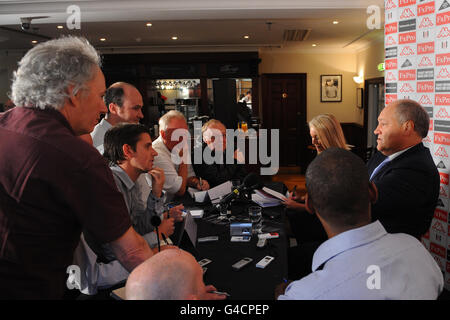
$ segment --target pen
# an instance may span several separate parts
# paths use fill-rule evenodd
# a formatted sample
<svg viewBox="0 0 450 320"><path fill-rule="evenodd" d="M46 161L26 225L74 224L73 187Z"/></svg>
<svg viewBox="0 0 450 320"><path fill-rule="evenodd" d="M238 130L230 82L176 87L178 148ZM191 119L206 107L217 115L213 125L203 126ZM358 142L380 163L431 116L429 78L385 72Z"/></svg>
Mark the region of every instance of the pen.
<svg viewBox="0 0 450 320"><path fill-rule="evenodd" d="M214 291L212 291L210 292L215 294L222 295L226 295L227 297L231 297L231 295L226 292Z"/></svg>
<svg viewBox="0 0 450 320"><path fill-rule="evenodd" d="M199 181L200 187L202 190L202 179L200 176Z"/></svg>

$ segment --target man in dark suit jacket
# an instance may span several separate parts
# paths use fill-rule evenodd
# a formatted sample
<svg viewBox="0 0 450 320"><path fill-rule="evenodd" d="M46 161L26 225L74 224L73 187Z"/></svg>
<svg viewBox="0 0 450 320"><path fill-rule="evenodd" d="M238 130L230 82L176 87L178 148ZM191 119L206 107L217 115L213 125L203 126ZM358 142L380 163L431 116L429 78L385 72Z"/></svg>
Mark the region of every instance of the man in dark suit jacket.
<svg viewBox="0 0 450 320"><path fill-rule="evenodd" d="M386 107L380 114L378 120L379 124L374 132L377 136L377 146L378 152L369 161L367 165L371 181L375 183L378 190L378 200L372 206L372 219L380 221L389 233L405 232L419 239L429 229L439 195L439 189L440 183L439 174L431 156L429 149L423 146L422 139L427 136L429 125L429 115L417 102L410 100L397 100Z"/></svg>
<svg viewBox="0 0 450 320"><path fill-rule="evenodd" d="M247 174L244 163L243 155L242 155L237 148L234 153L233 163L227 163L226 158L226 149L227 145L226 134L226 128L224 124L218 120L212 119L203 125L202 130L202 135L203 143L201 146L201 152L204 154L205 149L208 148L212 158L214 159L214 163L209 164L204 161L193 165L194 170L197 176L208 181L211 187L214 187L232 179L238 179L242 182ZM216 162L216 156L223 161Z"/></svg>

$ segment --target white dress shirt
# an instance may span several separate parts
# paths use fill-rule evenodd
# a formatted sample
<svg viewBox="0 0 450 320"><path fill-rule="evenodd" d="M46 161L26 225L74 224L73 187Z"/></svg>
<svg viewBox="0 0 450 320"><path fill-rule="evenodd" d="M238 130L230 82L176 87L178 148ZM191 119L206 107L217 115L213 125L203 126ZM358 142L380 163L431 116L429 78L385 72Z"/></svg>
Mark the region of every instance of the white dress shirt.
<svg viewBox="0 0 450 320"><path fill-rule="evenodd" d="M95 129L91 132L91 136L93 141L93 146L98 149L100 145L101 147L99 151L102 153L103 149L104 138L106 131L112 127L112 125L107 121L106 121L104 117L94 128Z"/></svg>
<svg viewBox="0 0 450 320"><path fill-rule="evenodd" d="M298 299L315 300L336 300L353 299L357 300L424 299L436 299L443 289L443 276L437 264L427 250L418 240L411 236L403 233L391 234L387 232L378 220L370 224L338 234L323 243L316 251L313 256L312 273L297 281L292 282L286 289L284 295L280 295L278 299L283 300L294 300Z"/></svg>
<svg viewBox="0 0 450 320"><path fill-rule="evenodd" d="M178 169L179 165L174 164L171 157L171 153L166 146L160 135L152 144L153 148L158 152L158 156L154 157L154 167L157 167L163 169L165 176L165 181L163 189L166 193L167 199L169 200L173 198L174 194L178 192L182 184L182 177L178 175ZM188 168L188 173L187 178L195 176L195 173L193 169L192 164L187 164Z"/></svg>

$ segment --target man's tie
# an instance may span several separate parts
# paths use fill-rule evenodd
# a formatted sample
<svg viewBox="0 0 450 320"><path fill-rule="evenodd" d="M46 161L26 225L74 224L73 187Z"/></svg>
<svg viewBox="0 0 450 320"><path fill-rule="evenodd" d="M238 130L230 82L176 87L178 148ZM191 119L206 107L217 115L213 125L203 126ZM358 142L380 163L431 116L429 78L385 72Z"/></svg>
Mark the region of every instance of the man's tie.
<svg viewBox="0 0 450 320"><path fill-rule="evenodd" d="M371 175L369 181L372 181L373 177L377 174L377 172L381 169L390 161L388 156L384 161L379 164L374 170Z"/></svg>

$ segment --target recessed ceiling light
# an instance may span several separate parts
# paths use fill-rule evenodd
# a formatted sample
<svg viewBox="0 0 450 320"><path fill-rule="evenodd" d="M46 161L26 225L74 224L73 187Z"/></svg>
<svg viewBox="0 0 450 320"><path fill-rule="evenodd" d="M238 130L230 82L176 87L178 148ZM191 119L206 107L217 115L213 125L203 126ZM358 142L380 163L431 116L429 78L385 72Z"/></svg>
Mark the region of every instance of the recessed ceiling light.
<svg viewBox="0 0 450 320"><path fill-rule="evenodd" d="M249 39L249 36L247 35L244 36L245 39Z"/></svg>
<svg viewBox="0 0 450 320"><path fill-rule="evenodd" d="M58 29L63 29L63 26L62 25L58 25L57 28Z"/></svg>
<svg viewBox="0 0 450 320"><path fill-rule="evenodd" d="M335 25L339 23L339 21L335 21L337 20L333 21L333 25L334 23Z"/></svg>
<svg viewBox="0 0 450 320"><path fill-rule="evenodd" d="M34 44L39 43L37 42L39 41L35 40L30 41Z"/></svg>
<svg viewBox="0 0 450 320"><path fill-rule="evenodd" d="M106 41L106 38L100 38L99 40L103 42Z"/></svg>
<svg viewBox="0 0 450 320"><path fill-rule="evenodd" d="M171 38L172 40L176 40L179 38L176 36L172 36Z"/></svg>
<svg viewBox="0 0 450 320"><path fill-rule="evenodd" d="M318 45L316 44L312 44L313 47L316 47Z"/></svg>
<svg viewBox="0 0 450 320"><path fill-rule="evenodd" d="M147 27L151 27L152 25L152 23L147 23L146 25Z"/></svg>

